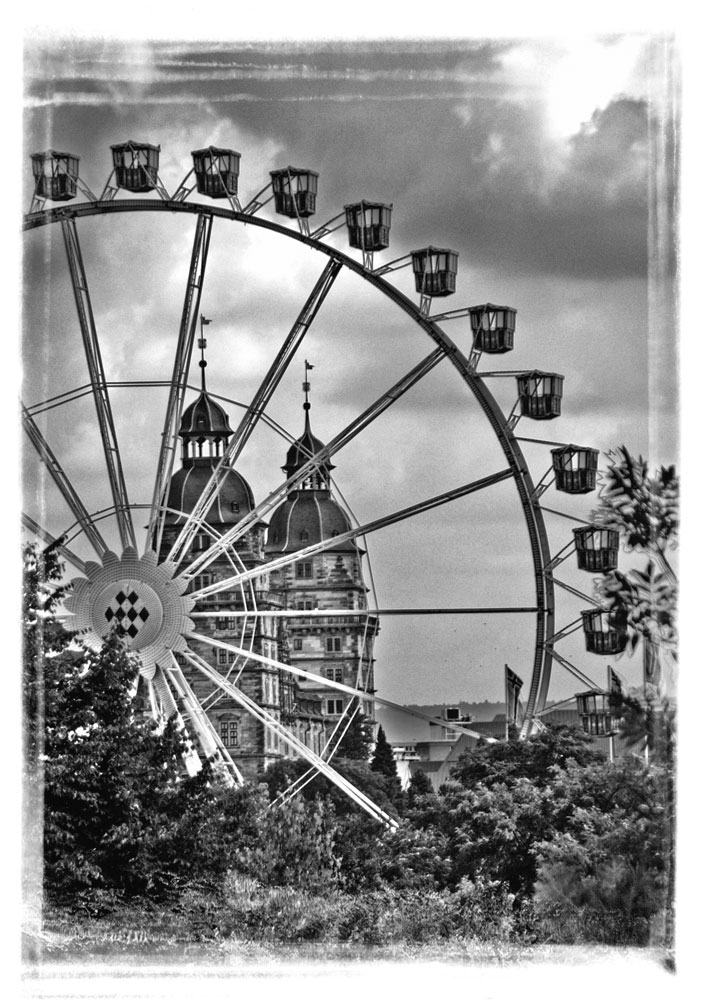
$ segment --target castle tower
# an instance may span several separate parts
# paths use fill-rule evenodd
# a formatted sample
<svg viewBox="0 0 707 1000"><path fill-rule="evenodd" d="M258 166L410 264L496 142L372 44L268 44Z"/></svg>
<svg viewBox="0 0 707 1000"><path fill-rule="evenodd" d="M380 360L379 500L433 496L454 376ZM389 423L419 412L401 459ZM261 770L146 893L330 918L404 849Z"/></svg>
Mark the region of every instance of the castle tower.
<svg viewBox="0 0 707 1000"><path fill-rule="evenodd" d="M207 341L202 337L197 344L201 350L201 393L183 412L179 432L182 444L181 467L171 479L160 557L165 558L186 519L202 493L233 432L226 411L207 393L204 351ZM198 620L197 632L275 660L288 651L275 618L265 615L244 617L236 612L279 609L267 577L259 577L250 584L209 595L198 602L194 611L210 611L210 617ZM181 657L181 666L218 734L244 776L256 779L272 762L291 752L279 738ZM226 650L195 644L198 653L268 713L310 736L310 746L320 752L324 725L302 727L298 721L296 687L290 675L280 670ZM223 534L255 508L254 496L248 483L234 468L228 468L216 497L185 558L192 558L210 547L215 536ZM251 569L265 563L265 522L258 522L193 580L192 591L229 577L242 568Z"/></svg>
<svg viewBox="0 0 707 1000"><path fill-rule="evenodd" d="M286 609L307 611L315 609L331 611L331 615L288 618L289 652L292 664L325 678L373 693L374 689L373 640L378 628L378 619L367 617L367 589L362 573L361 550L351 538L271 574L270 586ZM271 517L265 550L269 558L296 552L322 540L335 538L351 530L350 518L332 495L330 474L334 466L327 458L290 492ZM304 433L288 450L283 470L288 478L298 471L324 445L311 431L308 372L312 367L305 361ZM348 696L313 681L299 681L300 691L320 700L329 731L347 708ZM361 615L336 615L337 610L361 611ZM371 702L363 702L360 708L371 715Z"/></svg>

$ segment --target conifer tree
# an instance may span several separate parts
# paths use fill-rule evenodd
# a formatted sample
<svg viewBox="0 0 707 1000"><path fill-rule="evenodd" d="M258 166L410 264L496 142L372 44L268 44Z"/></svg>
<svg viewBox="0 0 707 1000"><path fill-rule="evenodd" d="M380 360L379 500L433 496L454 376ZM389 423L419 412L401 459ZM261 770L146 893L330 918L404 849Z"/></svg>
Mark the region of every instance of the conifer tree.
<svg viewBox="0 0 707 1000"><path fill-rule="evenodd" d="M351 720L347 726L348 718L344 716L341 725L346 727L344 734L339 743L335 754L335 758L346 758L350 760L359 760L368 762L370 760L372 741L371 733L372 725L371 721L357 706L350 716Z"/></svg>
<svg viewBox="0 0 707 1000"><path fill-rule="evenodd" d="M380 773L389 778L398 778L397 769L393 752L391 747L387 740L383 727L379 725L374 753L371 762L371 769L376 772Z"/></svg>

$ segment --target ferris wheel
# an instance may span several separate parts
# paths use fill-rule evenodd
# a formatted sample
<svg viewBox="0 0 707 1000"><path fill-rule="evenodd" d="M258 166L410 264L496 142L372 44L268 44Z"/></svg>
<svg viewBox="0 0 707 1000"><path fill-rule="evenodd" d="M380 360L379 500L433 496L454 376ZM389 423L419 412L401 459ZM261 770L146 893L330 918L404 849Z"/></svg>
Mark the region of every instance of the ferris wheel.
<svg viewBox="0 0 707 1000"><path fill-rule="evenodd" d="M585 496L597 487L598 450L519 434L519 422L550 421L562 415L563 375L543 370L495 370L486 365L514 349L517 309L492 303L435 312L431 304L456 292L458 253L429 245L385 262L378 256L390 248L392 204L355 200L323 225L313 226L318 194L318 173L290 166L271 171L266 185L243 206L239 198L240 153L212 146L191 152L193 166L171 195L159 171L160 146L132 140L111 146L112 171L97 197L79 173L79 156L54 150L33 154L34 195L23 225L52 292L27 291L35 301L73 301L71 364L54 363L51 343L26 379L33 397L21 405L37 496L45 498L49 485L58 503L40 502L23 513L24 526L46 544L54 544L77 573L67 605L69 626L89 644L100 644L116 616L135 615L121 634L138 657L156 715L178 712L198 735L204 754L219 757L237 781L239 773L180 666L183 658L334 782L346 784L323 755L312 752L232 681L222 676L199 655L203 601L220 590L239 588L249 616L288 614L260 606L262 576L332 547L330 538L249 569L237 553L248 530L268 517L292 489L336 455L361 477L361 455L404 472L386 477L378 489L379 511L352 526L349 537L371 550L374 538L391 533L385 557L392 567L380 600L375 587L370 615L388 625L403 618L413 637L436 617L469 623L463 639L465 659L477 622L503 636L509 620L524 619L525 648L512 659L525 687L522 738L541 727L557 665L594 691L598 683L558 650L558 643L573 631L584 630L587 651L606 656L622 651L626 638L594 597L558 578L557 569L576 553L576 570L597 574L617 566L618 534L589 525L579 511L567 516L578 525L559 547L553 544L546 522L545 493L551 485L564 496ZM236 430L219 453L209 480L168 547L164 544L170 482L178 449L180 417L191 389L189 376L209 264L252 280L253 266L241 263L255 246L282 247L302 261L309 285L289 289L297 308L281 320L271 363L262 358L246 404L221 396L243 412ZM361 301L361 326L370 331L377 311L405 337L405 352L384 352L362 344L331 344L342 380L330 392L341 400L353 384L370 389L370 399L326 443L223 533L214 533L206 519L228 472L262 441L262 430L293 440L271 413L297 353L325 315L347 327L351 302ZM411 595L406 561L425 553L417 526L460 504L471 533L484 540L484 518L498 490L521 536L498 553L514 565L522 599L496 602L418 602ZM124 376L119 315L107 304L120 281L121 253L148 269L166 243L183 248L186 274L171 361L160 377ZM455 484L459 441L454 428L432 437L423 461L419 439L404 442L405 405L427 383L433 383L424 404L434 408L434 393L445 393L471 429L468 453L484 429L484 462L463 461L480 474ZM143 393L149 389L162 393L160 427L150 427L156 458L146 493L142 436ZM486 592L460 539L449 550L472 595ZM77 406L90 405L95 445L82 448L71 434ZM317 678L335 692L381 705L395 704L366 689ZM380 441L357 451L359 440L383 423L396 452L380 459ZM109 247L110 259L96 277L83 249L85 239ZM559 592L590 605L565 622L555 598ZM226 579L205 584L204 571L219 557L231 564ZM464 350L449 334L459 319L468 320ZM139 465L142 494L133 496L126 468ZM387 817L353 786L344 788L365 809ZM306 672L276 658L259 657L300 679ZM492 385L514 390L510 409ZM240 656L258 658L252 647L230 643ZM62 245L69 265L62 278L56 258ZM442 476L438 462L445 444L451 451ZM192 542L206 531L210 542L196 552ZM417 494L403 481L406 468L415 476ZM448 720L446 727L466 734L474 730ZM538 475L521 448L529 443ZM417 566L420 581L439 577ZM347 286L337 315L337 286ZM78 361L88 369L88 381L76 374ZM99 456L103 469L82 473ZM109 379L111 363L122 373Z"/></svg>

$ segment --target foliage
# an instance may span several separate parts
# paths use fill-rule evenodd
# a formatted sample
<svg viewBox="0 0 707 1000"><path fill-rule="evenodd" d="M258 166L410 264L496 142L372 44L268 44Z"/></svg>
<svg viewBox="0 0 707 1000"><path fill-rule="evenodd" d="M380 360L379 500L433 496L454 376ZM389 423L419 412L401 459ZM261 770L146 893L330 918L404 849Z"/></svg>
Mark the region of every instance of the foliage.
<svg viewBox="0 0 707 1000"><path fill-rule="evenodd" d="M649 476L647 463L641 456L634 458L625 446L620 446L617 451L608 453L609 465L604 474L599 509L593 514L593 522L619 531L629 551L652 551L663 554L677 542L678 519L679 482L674 466L662 467L654 477Z"/></svg>
<svg viewBox="0 0 707 1000"><path fill-rule="evenodd" d="M24 567L22 604L23 626L23 677L22 681L24 736L24 760L26 769L36 777L41 764L44 745L44 729L45 699L53 697L53 686L47 684L44 674L45 657L56 655L68 646L69 636L56 620L55 613L65 591L59 584L62 572L56 548L51 546L43 550L27 544L23 550Z"/></svg>
<svg viewBox="0 0 707 1000"><path fill-rule="evenodd" d="M349 708L348 712L342 717L341 726L346 727L336 749L335 758L338 762L342 758L368 762L371 756L372 738L372 720L357 707L353 709Z"/></svg>
<svg viewBox="0 0 707 1000"><path fill-rule="evenodd" d="M463 754L439 796L422 770L414 774L406 794L400 793L389 744L380 730L371 764L366 717L359 716L345 754L334 757L334 767L398 821L397 829L384 828L303 761L284 760L267 770L262 786L226 787L208 764L191 779L183 767L184 736L171 721L159 732L134 694L138 667L114 634L97 653L70 644L53 619L57 598L43 577L59 581L57 560L28 552L25 597L25 696L28 742L46 773L45 820L46 887L52 904L70 912L146 912L189 913L194 932L210 940L222 937L277 942L336 941L357 945L458 940L587 940L641 944L672 896L674 721L658 697L621 696L625 728L651 733L651 763L627 759L610 765L580 730L552 726L526 740L481 744ZM281 796L295 781L302 784L296 797Z"/></svg>
<svg viewBox="0 0 707 1000"><path fill-rule="evenodd" d="M278 811L270 810L266 792L253 786L228 788L207 762L196 776L188 777L183 762L186 738L171 719L160 731L135 695L139 668L115 633L109 635L100 651L90 651L70 642L53 617L59 595L47 584L61 576L57 558L28 546L25 555L25 696L28 745L42 747L35 757L41 772L31 777L43 790L44 886L49 898L72 908L97 912L121 899L140 897L167 899L188 886L215 885L231 870L257 874L275 884L327 886L335 874L328 817L322 804L297 801Z"/></svg>
<svg viewBox="0 0 707 1000"><path fill-rule="evenodd" d="M628 551L648 555L644 568L632 568L627 574L615 569L604 575L598 583L598 592L615 623L627 631L631 652L643 639L647 648L646 657L655 657L662 648L675 659L677 586L676 577L666 553L677 545L679 482L674 466L660 468L655 476L649 476L647 464L642 457L634 458L623 445L615 452L609 452L610 465L604 475L599 507L592 515L592 523L618 530Z"/></svg>
<svg viewBox="0 0 707 1000"><path fill-rule="evenodd" d="M520 742L479 746L463 755L451 781L442 788L439 826L448 838L452 866L449 884L456 885L462 877L483 878L506 885L514 897L519 925L524 908L537 907L536 917L546 928L565 911L558 909L561 893L572 879L602 899L603 913L612 914L619 893L627 893L621 913L606 918L625 939L641 938L650 915L660 912L666 904L665 888L671 849L671 791L669 771L631 758L611 764L592 748L582 732L564 727L549 727L547 731ZM573 904L576 911L590 910L589 895L581 895L578 887ZM598 922L599 906L587 918L592 927Z"/></svg>
<svg viewBox="0 0 707 1000"><path fill-rule="evenodd" d="M386 737L383 727L379 725L375 748L371 762L371 770L393 779L398 779L397 769L393 752L391 747Z"/></svg>
<svg viewBox="0 0 707 1000"><path fill-rule="evenodd" d="M564 814L563 830L556 828L551 839L537 845L536 851L539 863L534 903L540 920L550 915L557 925L564 923L584 940L606 940L607 936L616 943L647 944L651 919L666 909L668 902L668 877L671 834L665 775L660 768L647 769L634 759L625 758L610 767L572 768L556 775L552 787L554 808Z"/></svg>
<svg viewBox="0 0 707 1000"><path fill-rule="evenodd" d="M672 699L663 696L650 684L643 691L615 692L610 695L611 710L621 721L621 736L627 745L646 747L652 759L658 764L664 764L673 775L676 763L676 706Z"/></svg>
<svg viewBox="0 0 707 1000"><path fill-rule="evenodd" d="M579 727L550 726L523 741L485 743L464 751L452 772L452 777L466 788L473 788L478 785L489 786L500 782L507 783L523 778L541 785L545 783L549 769L554 766L567 767L573 761L582 766L604 760L603 755L595 747L591 740Z"/></svg>
<svg viewBox="0 0 707 1000"><path fill-rule="evenodd" d="M442 789L441 829L448 835L452 862L451 883L457 885L463 877L483 877L491 881L504 882L515 895L529 897L537 875L534 846L551 833L548 821L545 790L525 778L519 778L509 785L499 782L489 787L482 785L469 789L451 780Z"/></svg>

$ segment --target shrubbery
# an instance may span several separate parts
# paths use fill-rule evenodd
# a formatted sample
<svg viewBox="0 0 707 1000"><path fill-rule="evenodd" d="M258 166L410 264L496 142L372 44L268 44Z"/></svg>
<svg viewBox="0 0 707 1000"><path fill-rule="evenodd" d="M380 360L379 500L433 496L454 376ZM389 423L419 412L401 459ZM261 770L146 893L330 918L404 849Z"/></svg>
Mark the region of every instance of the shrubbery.
<svg viewBox="0 0 707 1000"><path fill-rule="evenodd" d="M265 783L229 789L208 765L193 779L182 773L183 735L171 725L158 732L132 695L137 666L113 636L98 653L71 651L52 623L53 593L42 589L37 557L28 563L34 578L26 591L25 696L28 788L44 786L45 889L52 921L69 912L97 920L103 915L125 929L170 919L194 940L347 942L353 945L419 944L453 940L643 944L669 904L673 757L606 763L580 731L553 727L524 741L489 744L463 754L449 782L436 795L424 777L416 777L404 795L391 772L389 746L379 738L374 769L359 755L367 739L362 727L335 758L333 764L399 822L396 830L383 828L319 775L296 797L280 804L279 793L308 769L302 762L284 761L267 771ZM672 737L655 745L672 749Z"/></svg>

